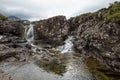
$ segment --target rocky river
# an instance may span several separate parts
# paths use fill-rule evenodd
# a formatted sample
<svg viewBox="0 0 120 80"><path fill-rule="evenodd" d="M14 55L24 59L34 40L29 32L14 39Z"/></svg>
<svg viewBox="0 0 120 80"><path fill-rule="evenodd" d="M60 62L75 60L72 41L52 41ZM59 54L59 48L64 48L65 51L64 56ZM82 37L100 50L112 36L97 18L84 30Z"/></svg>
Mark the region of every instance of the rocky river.
<svg viewBox="0 0 120 80"><path fill-rule="evenodd" d="M120 24L118 20L116 23L117 18L116 17L108 21L106 16L111 9L116 5L119 6L120 4L119 2L114 3L116 4L110 6L109 8L105 8L98 11L94 13L89 13L67 19L66 18L66 17L61 15L42 20L38 21L30 22L26 20L16 20L12 19L4 20L0 20L0 80L120 80Z"/></svg>

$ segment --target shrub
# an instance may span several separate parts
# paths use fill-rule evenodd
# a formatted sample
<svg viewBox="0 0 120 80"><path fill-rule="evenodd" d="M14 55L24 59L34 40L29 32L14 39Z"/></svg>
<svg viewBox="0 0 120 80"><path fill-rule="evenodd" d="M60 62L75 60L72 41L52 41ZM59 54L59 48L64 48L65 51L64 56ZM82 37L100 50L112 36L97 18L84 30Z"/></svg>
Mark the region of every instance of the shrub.
<svg viewBox="0 0 120 80"><path fill-rule="evenodd" d="M8 18L0 13L0 20L6 20Z"/></svg>

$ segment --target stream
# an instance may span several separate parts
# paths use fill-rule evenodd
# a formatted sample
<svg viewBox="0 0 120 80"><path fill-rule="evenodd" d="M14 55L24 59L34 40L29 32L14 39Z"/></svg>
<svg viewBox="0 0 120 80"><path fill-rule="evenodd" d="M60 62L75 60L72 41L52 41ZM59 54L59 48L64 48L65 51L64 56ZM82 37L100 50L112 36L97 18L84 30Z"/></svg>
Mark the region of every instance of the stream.
<svg viewBox="0 0 120 80"><path fill-rule="evenodd" d="M73 48L73 42L72 44L73 37L71 36L69 36L68 39L65 40L65 44L62 46L58 46L60 47L55 48L55 50L59 51L59 55L62 55L66 57L66 59L59 64L58 64L54 67L52 66L54 65L50 64L48 65L53 68L56 68L58 70L56 71L64 70L58 73L60 74L56 74L54 71L50 70L46 70L45 68L47 67L48 69L48 66L43 67L42 65L42 67L37 64L37 62L41 63L41 62L34 60L34 59L30 61L25 61L19 62L21 61L11 62L6 62L1 65L0 64L0 69L1 69L7 73L9 73L12 77L13 80L94 80L91 73L89 71L87 67L84 63L83 60L83 56L79 57L73 55L73 53L75 53L72 48ZM25 36L27 40L28 44L30 44L31 45L34 52L36 52L37 49L41 49L41 47L33 44L34 39L33 26L35 25L30 24L26 30L26 32ZM64 66L61 66L63 63ZM56 66L59 65L61 65L59 66L61 67L57 66L59 67Z"/></svg>

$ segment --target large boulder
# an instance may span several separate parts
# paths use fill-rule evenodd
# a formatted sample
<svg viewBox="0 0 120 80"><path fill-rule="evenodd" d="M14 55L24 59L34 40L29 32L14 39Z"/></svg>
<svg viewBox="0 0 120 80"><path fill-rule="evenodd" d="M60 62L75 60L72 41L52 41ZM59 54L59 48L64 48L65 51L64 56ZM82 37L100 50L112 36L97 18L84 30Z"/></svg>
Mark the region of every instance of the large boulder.
<svg viewBox="0 0 120 80"><path fill-rule="evenodd" d="M24 30L24 25L22 21L18 20L6 20L4 21L0 21L0 34L5 34L6 33L16 35L20 37L23 37L24 36L24 32L25 28Z"/></svg>
<svg viewBox="0 0 120 80"><path fill-rule="evenodd" d="M41 20L37 22L35 22L34 31L34 39L38 41L41 40L46 43L53 45L56 45L63 44L64 40L66 37L68 33L68 29L69 27L66 19L65 16L55 16L57 17L48 18L50 19Z"/></svg>

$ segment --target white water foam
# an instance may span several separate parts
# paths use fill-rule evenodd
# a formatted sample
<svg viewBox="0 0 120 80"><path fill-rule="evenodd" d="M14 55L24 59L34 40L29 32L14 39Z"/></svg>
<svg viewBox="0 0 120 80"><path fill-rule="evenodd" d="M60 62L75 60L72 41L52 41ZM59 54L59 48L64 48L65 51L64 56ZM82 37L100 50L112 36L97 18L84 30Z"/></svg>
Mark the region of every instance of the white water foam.
<svg viewBox="0 0 120 80"><path fill-rule="evenodd" d="M2 37L4 36L0 36L0 39L4 38Z"/></svg>
<svg viewBox="0 0 120 80"><path fill-rule="evenodd" d="M73 46L73 42L72 44L73 37L71 36L69 36L68 39L65 40L65 44L61 46L60 46L56 49L62 52L60 53L69 53L73 52L73 48L72 50Z"/></svg>
<svg viewBox="0 0 120 80"><path fill-rule="evenodd" d="M41 49L43 48L36 46L38 45L34 45L33 41L34 43L34 28L33 30L34 25L32 24L31 24L27 27L25 36L27 41L28 41L28 45L29 43L32 47L33 52L36 52L36 49Z"/></svg>
<svg viewBox="0 0 120 80"><path fill-rule="evenodd" d="M33 26L35 25L31 24L28 26L28 29L26 33L26 38L28 42L33 42L34 38L34 33Z"/></svg>

